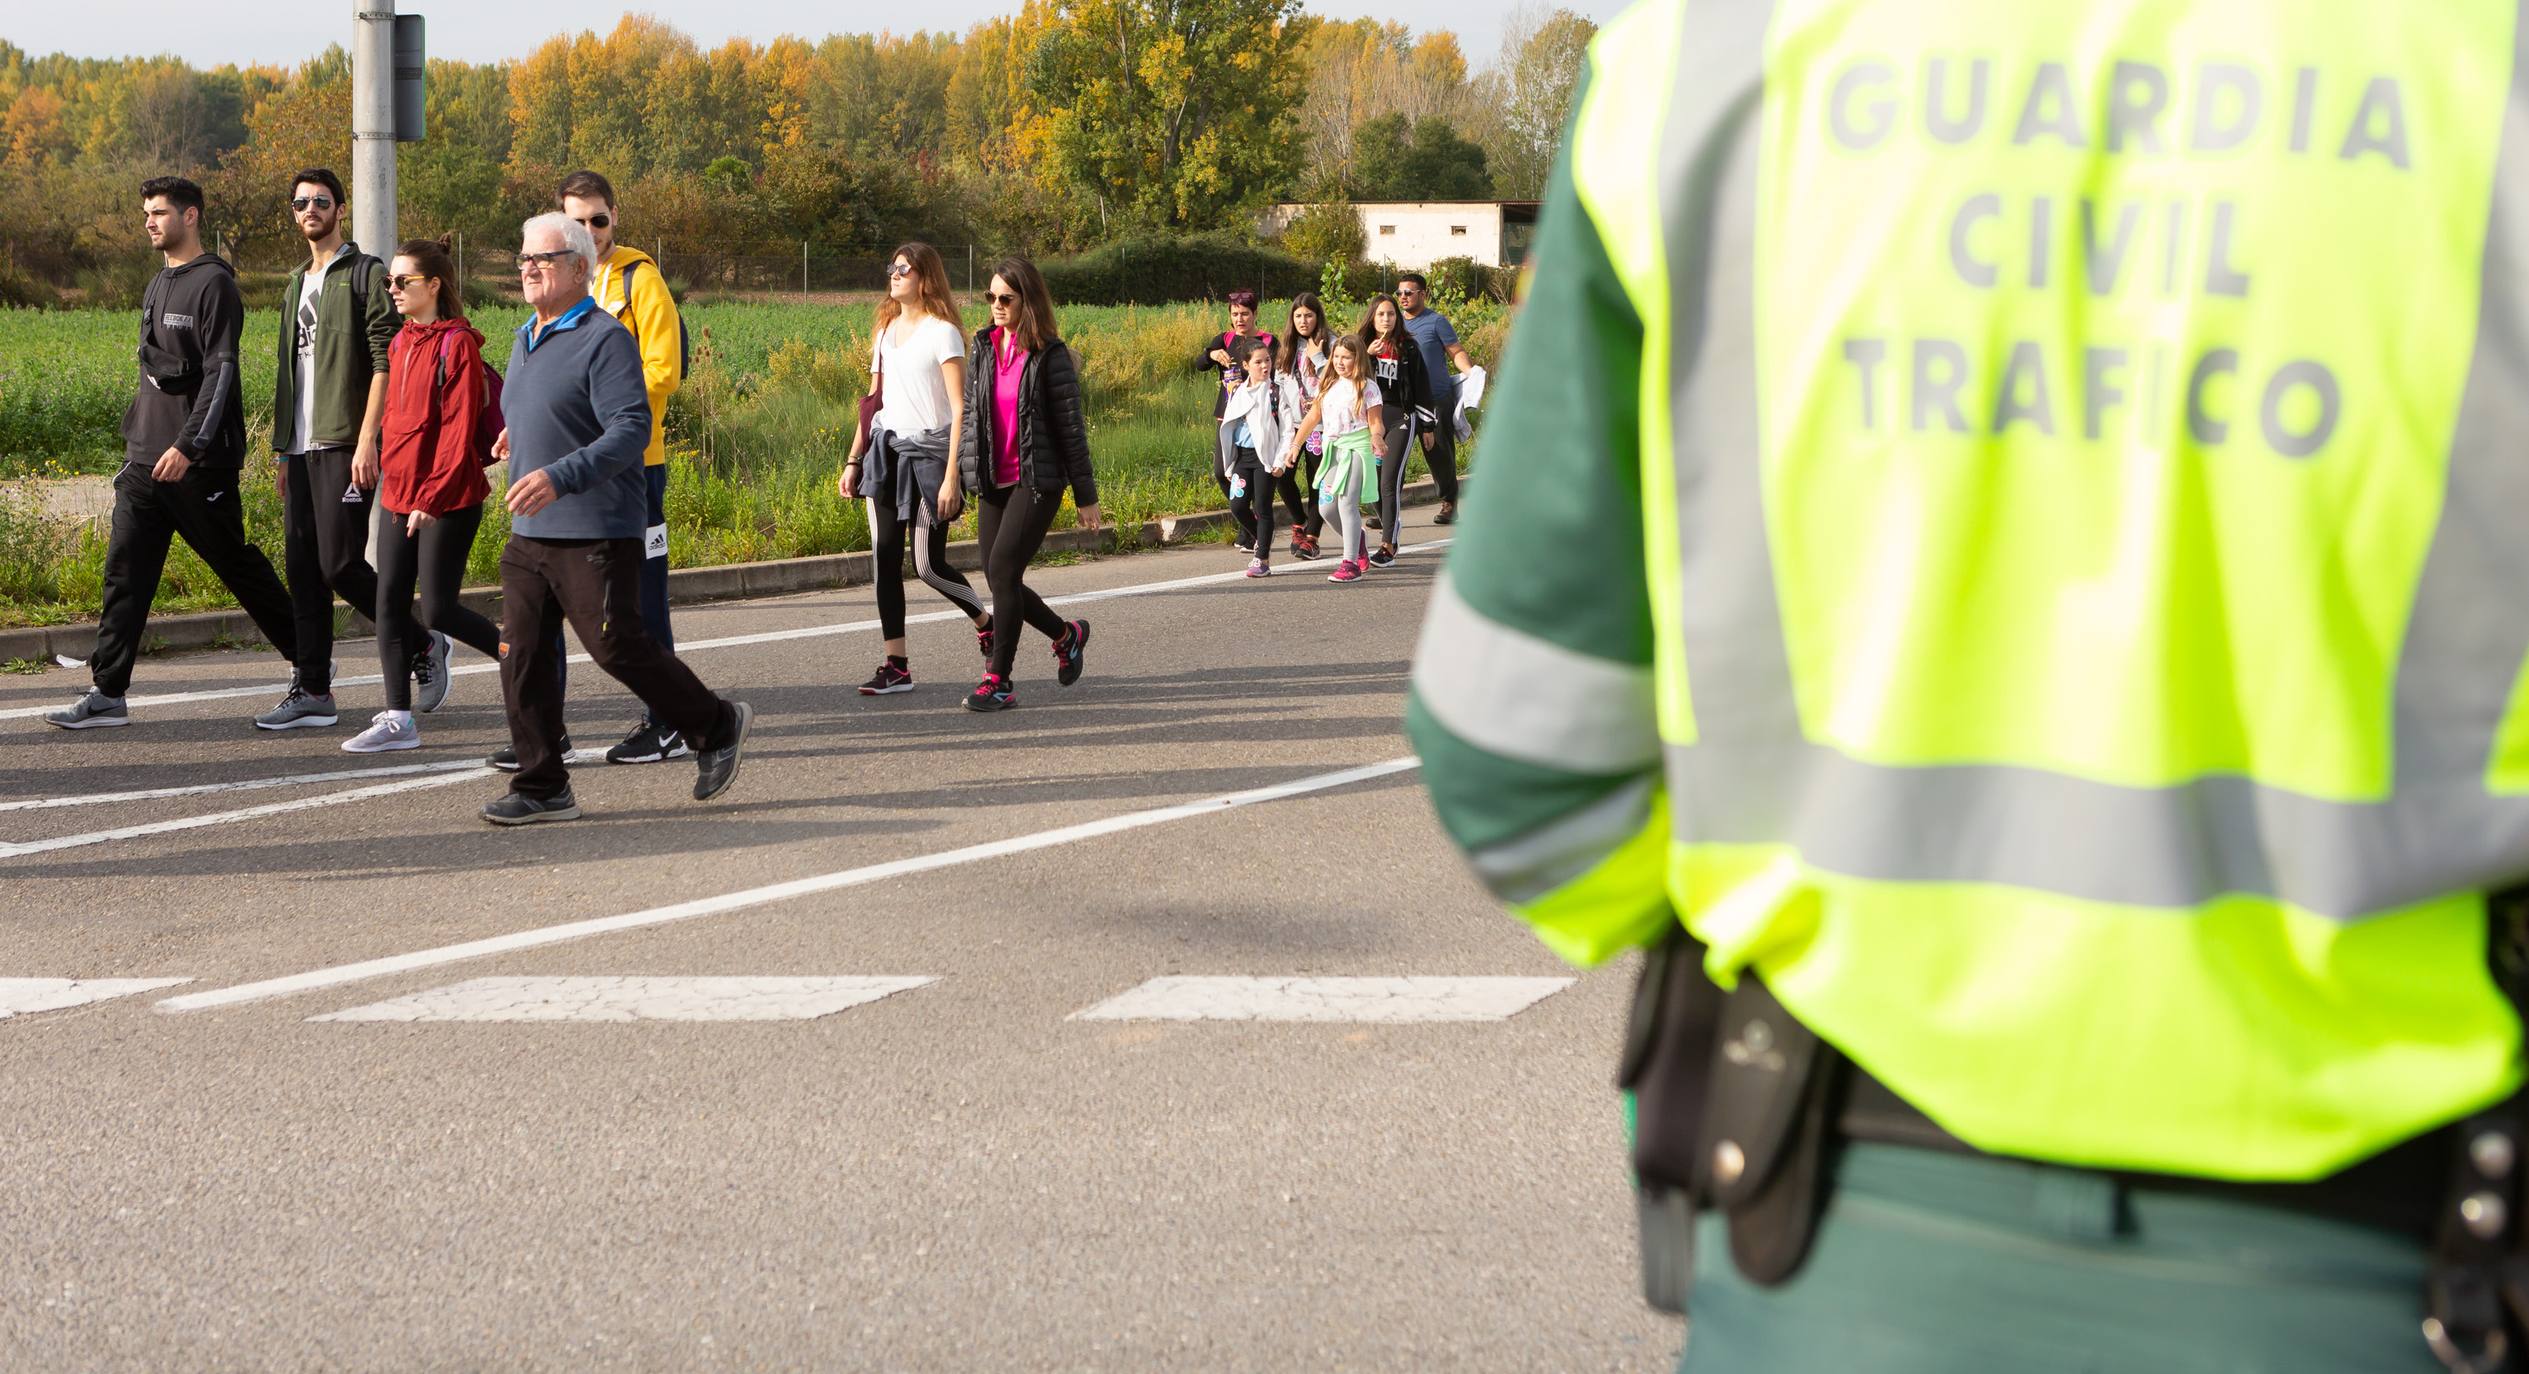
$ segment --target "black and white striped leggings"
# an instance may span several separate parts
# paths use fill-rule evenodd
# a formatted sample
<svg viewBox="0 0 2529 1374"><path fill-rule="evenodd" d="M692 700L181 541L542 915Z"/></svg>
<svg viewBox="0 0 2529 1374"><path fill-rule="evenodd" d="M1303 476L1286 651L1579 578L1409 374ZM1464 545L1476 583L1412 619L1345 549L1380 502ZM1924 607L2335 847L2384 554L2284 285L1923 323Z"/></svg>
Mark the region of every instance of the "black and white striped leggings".
<svg viewBox="0 0 2529 1374"><path fill-rule="evenodd" d="M907 611L903 573L906 544L911 542L918 577L979 623L986 616L986 605L964 576L950 565L947 557L948 527L937 520L936 511L926 506L918 508L910 529L899 519L892 504L871 499L869 508L875 562L874 575L883 636L893 641L905 636ZM933 500L933 493L924 492L921 500Z"/></svg>

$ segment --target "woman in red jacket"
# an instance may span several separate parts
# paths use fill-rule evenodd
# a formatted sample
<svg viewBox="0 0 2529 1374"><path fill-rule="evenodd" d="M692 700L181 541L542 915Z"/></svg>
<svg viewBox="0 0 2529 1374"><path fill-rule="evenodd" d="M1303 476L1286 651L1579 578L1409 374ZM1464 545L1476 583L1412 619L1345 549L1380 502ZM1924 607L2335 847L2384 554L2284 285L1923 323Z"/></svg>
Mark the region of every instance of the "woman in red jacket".
<svg viewBox="0 0 2529 1374"><path fill-rule="evenodd" d="M463 605L458 594L489 490L472 439L490 393L479 332L463 318L461 295L445 243L417 239L404 244L388 270L387 287L405 323L389 348L389 390L383 428L379 504L384 510L375 548L379 595L376 619L387 706L363 732L341 745L346 752L367 753L418 747L414 682L421 679L419 711L435 711L448 693L451 637L497 659L499 634L491 622ZM419 624L413 611L419 586Z"/></svg>

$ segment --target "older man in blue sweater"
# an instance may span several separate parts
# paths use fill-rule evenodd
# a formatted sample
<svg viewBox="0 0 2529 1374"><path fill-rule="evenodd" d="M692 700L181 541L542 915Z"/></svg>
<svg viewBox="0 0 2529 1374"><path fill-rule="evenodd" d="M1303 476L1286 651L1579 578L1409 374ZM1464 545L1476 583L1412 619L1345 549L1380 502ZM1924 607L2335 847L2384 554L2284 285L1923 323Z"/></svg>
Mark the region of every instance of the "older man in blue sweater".
<svg viewBox="0 0 2529 1374"><path fill-rule="evenodd" d="M747 704L719 698L644 626L638 593L648 515L643 463L651 422L640 357L631 336L588 293L596 252L587 229L557 213L526 221L519 261L522 292L535 317L518 331L501 400L507 425L493 451L511 464L511 536L501 559L503 595L502 684L519 768L508 795L483 808L484 820L506 826L579 817L564 761L561 678L553 661L553 617L565 617L597 666L638 695L655 720L697 745L696 800L717 797L733 781L753 712Z"/></svg>

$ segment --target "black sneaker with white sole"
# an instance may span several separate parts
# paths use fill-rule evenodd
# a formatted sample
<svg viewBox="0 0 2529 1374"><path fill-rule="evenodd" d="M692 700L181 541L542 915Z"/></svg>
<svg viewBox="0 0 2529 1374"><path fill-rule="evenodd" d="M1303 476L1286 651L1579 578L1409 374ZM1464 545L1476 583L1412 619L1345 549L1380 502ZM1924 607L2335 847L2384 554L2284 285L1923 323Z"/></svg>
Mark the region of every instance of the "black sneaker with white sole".
<svg viewBox="0 0 2529 1374"><path fill-rule="evenodd" d="M480 815L489 824L515 826L542 822L578 819L582 814L568 788L555 797L542 799L515 792L509 793L484 807Z"/></svg>
<svg viewBox="0 0 2529 1374"><path fill-rule="evenodd" d="M679 732L673 729L659 726L645 719L637 723L624 740L607 751L605 758L611 764L646 764L688 755L691 750Z"/></svg>
<svg viewBox="0 0 2529 1374"><path fill-rule="evenodd" d="M43 718L47 724L66 729L84 729L129 726L130 720L125 700L118 697L108 697L92 690L66 708L48 713Z"/></svg>
<svg viewBox="0 0 2529 1374"><path fill-rule="evenodd" d="M901 667L891 661L884 661L869 680L858 687L859 694L872 696L908 692L914 689L914 680L907 667Z"/></svg>
<svg viewBox="0 0 2529 1374"><path fill-rule="evenodd" d="M743 745L754 716L751 706L742 700L730 703L736 717L735 728L728 743L723 747L705 750L697 756L697 778L692 795L697 802L711 800L727 790L739 771Z"/></svg>
<svg viewBox="0 0 2529 1374"><path fill-rule="evenodd" d="M504 773L517 773L521 767L513 744L504 744L486 759L487 766ZM567 764L574 747L566 733L560 747Z"/></svg>

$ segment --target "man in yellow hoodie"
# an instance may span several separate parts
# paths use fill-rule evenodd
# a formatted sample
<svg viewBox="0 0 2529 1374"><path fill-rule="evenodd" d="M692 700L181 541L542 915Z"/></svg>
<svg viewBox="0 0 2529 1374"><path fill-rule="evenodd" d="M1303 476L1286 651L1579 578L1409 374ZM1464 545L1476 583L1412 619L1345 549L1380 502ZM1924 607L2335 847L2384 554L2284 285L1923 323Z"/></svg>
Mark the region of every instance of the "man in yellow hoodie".
<svg viewBox="0 0 2529 1374"><path fill-rule="evenodd" d="M556 189L556 208L588 230L597 250L597 265L589 285L597 307L615 317L634 337L641 359L652 424L644 459L648 496L646 556L639 581L642 617L649 632L663 646L673 650L668 598L668 539L664 506L666 487L664 419L669 397L680 387L684 370L684 342L679 310L657 264L646 254L620 242L621 219L611 182L598 172L583 170L566 177ZM692 745L675 730L644 716L625 739L605 754L609 763L643 764L689 754ZM515 758L506 748L492 759L493 766L515 770ZM556 664L567 661L556 652Z"/></svg>

